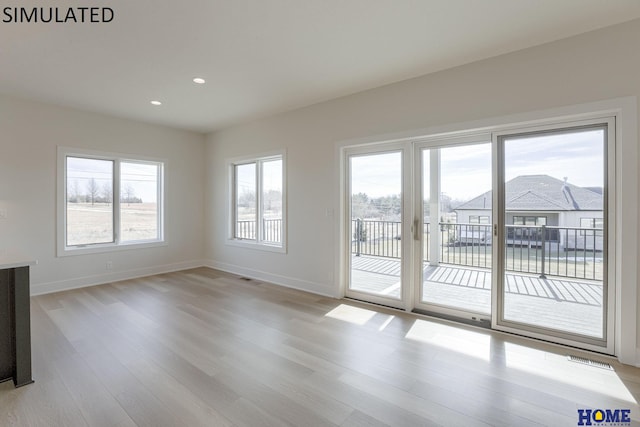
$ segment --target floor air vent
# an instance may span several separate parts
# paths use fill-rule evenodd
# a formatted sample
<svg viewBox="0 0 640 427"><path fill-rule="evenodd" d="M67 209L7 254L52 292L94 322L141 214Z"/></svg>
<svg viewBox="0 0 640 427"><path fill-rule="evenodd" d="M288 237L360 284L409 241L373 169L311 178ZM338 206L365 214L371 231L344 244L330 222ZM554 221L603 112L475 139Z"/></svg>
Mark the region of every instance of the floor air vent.
<svg viewBox="0 0 640 427"><path fill-rule="evenodd" d="M569 354L568 359L569 361L578 363L586 365L600 368L608 370L613 370L613 367L608 363L593 360L582 357L570 355Z"/></svg>

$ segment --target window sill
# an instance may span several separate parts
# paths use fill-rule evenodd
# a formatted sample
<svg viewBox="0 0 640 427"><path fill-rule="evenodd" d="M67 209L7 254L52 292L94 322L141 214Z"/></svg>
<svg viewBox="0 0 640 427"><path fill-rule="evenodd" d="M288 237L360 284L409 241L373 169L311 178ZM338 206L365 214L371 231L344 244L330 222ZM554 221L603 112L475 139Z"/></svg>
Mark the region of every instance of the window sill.
<svg viewBox="0 0 640 427"><path fill-rule="evenodd" d="M168 246L167 241L151 241L147 242L140 242L122 243L118 245L113 244L95 245L90 245L82 247L59 248L57 252L57 257L61 257L82 255L104 253L151 248L158 247Z"/></svg>
<svg viewBox="0 0 640 427"><path fill-rule="evenodd" d="M254 242L250 240L234 239L227 239L226 242L227 245L269 252L280 253L287 254L286 245L280 246L275 245L266 243L260 243Z"/></svg>

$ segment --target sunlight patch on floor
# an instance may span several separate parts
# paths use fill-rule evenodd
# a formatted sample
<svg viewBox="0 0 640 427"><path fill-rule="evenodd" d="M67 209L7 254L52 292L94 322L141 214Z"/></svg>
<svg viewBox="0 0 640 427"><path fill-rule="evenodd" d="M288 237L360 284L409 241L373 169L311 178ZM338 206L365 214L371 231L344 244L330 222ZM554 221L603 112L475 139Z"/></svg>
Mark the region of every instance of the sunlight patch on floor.
<svg viewBox="0 0 640 427"><path fill-rule="evenodd" d="M487 334L470 331L459 328L440 324L423 320L416 320L405 336L405 338L419 341L437 346L445 349L481 359L486 361L490 361L491 351L491 336Z"/></svg>
<svg viewBox="0 0 640 427"><path fill-rule="evenodd" d="M378 331L383 331L391 322L395 317L396 316L390 315L385 321L378 329Z"/></svg>
<svg viewBox="0 0 640 427"><path fill-rule="evenodd" d="M568 361L566 357L505 342L504 346L505 356L505 363L507 368L514 369L562 383L595 392L616 399L636 404L636 400L622 381L614 371L607 370L596 367L584 365Z"/></svg>
<svg viewBox="0 0 640 427"><path fill-rule="evenodd" d="M371 310L364 309L343 304L341 304L326 314L325 316L355 324L362 325L366 324L370 320L378 313Z"/></svg>

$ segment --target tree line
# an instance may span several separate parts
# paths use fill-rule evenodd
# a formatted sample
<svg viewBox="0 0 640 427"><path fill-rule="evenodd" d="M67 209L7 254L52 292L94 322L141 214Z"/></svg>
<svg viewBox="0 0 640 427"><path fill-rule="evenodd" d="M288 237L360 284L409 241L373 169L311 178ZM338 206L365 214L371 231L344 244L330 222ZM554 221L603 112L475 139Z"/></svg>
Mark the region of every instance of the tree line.
<svg viewBox="0 0 640 427"><path fill-rule="evenodd" d="M351 207L352 217L364 219L377 219L391 221L400 221L402 209L400 195L392 195L373 198L369 197L366 193L358 193L351 196Z"/></svg>
<svg viewBox="0 0 640 427"><path fill-rule="evenodd" d="M111 182L103 183L101 186L96 179L92 178L87 181L83 189L78 180L74 180L69 183L67 194L67 201L70 203L89 203L94 206L96 203L111 204L113 201L113 190ZM120 202L129 204L132 203L143 203L142 199L136 195L134 187L130 184L125 184L121 190Z"/></svg>
<svg viewBox="0 0 640 427"><path fill-rule="evenodd" d="M282 209L282 195L281 191L275 190L267 190L262 196L262 200L265 210L275 210L277 211ZM237 203L238 203L238 207L247 208L251 208L255 207L256 201L256 195L255 191L244 191L239 195Z"/></svg>
<svg viewBox="0 0 640 427"><path fill-rule="evenodd" d="M389 221L400 221L402 210L402 200L400 195L391 195L373 198L364 193L358 193L351 196L351 212L353 218L368 219L375 219ZM440 194L440 208L441 212L446 213L453 212L455 208L466 201L464 200L453 199L445 194ZM425 217L428 217L430 213L430 203L428 199L424 201L423 210Z"/></svg>

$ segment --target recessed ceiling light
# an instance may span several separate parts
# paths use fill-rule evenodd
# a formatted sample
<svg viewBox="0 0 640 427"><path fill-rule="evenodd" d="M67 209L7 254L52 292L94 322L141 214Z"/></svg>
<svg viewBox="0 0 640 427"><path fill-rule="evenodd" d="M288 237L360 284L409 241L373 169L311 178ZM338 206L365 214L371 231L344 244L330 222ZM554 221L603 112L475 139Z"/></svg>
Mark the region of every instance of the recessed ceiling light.
<svg viewBox="0 0 640 427"><path fill-rule="evenodd" d="M205 82L206 81L202 78L197 77L193 79L193 82L197 84L204 84Z"/></svg>
<svg viewBox="0 0 640 427"><path fill-rule="evenodd" d="M162 102L155 100L150 101L151 104L155 106L159 106L162 105Z"/></svg>

